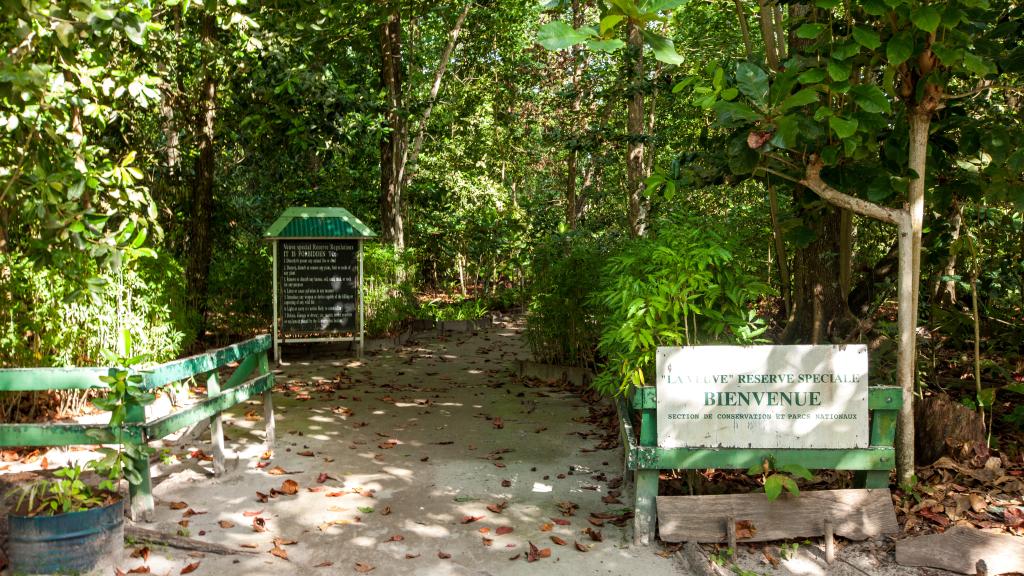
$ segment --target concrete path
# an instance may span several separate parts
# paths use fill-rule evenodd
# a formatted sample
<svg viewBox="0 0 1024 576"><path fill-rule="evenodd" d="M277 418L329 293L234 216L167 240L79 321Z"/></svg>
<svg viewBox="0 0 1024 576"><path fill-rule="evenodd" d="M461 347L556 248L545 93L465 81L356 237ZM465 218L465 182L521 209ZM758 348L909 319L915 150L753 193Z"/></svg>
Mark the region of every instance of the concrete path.
<svg viewBox="0 0 1024 576"><path fill-rule="evenodd" d="M209 478L203 443L175 447L157 474L155 528L251 552L239 556L193 555L176 549L150 547L148 559L125 557L124 570L146 565L155 574L177 574L194 562L196 575L373 574L441 575L484 574L662 575L690 573L678 557L660 558L657 548L632 548L629 521L615 525L631 498L621 484L623 451L601 444L606 431L591 424L602 405L590 406L573 393L521 383L512 376L516 360L528 358L517 325L467 335L420 334L400 349L367 354L361 362L345 356L345 350L301 357L289 349L290 362L277 375L277 442L273 455L263 454L260 404L241 405L225 416L227 442L235 457L223 478ZM596 541L585 530L599 531L602 541ZM539 550L530 555L530 542Z"/></svg>

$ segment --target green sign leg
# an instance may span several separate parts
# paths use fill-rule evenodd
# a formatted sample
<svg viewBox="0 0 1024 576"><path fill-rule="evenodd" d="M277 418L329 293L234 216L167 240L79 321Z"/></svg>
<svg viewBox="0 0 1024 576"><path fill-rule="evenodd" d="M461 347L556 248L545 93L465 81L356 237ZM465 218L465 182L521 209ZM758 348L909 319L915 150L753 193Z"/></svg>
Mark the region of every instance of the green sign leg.
<svg viewBox="0 0 1024 576"><path fill-rule="evenodd" d="M141 479L137 484L129 483L130 514L133 521L151 522L155 505L152 493L152 484L148 454L143 453L136 457L132 458L132 467L140 473ZM146 419L144 407L136 405L129 407L125 417L126 422L144 424ZM143 432L140 443L143 448L146 444L146 437ZM134 439L128 441L134 443Z"/></svg>
<svg viewBox="0 0 1024 576"><path fill-rule="evenodd" d="M659 479L659 470L639 470L635 471L634 543L638 545L647 545L654 539L656 528L656 500L658 495ZM654 409L645 409L640 411L640 431L639 446L655 446L657 442L656 430L655 413Z"/></svg>

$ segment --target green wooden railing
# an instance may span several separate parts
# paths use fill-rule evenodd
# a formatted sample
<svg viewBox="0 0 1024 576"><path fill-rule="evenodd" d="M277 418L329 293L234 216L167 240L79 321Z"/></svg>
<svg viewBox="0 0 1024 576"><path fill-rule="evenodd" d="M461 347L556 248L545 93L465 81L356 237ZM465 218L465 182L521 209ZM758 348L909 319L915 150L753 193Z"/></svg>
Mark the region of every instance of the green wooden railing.
<svg viewBox="0 0 1024 576"><path fill-rule="evenodd" d="M890 474L895 465L894 439L897 416L902 404L902 396L900 387L869 387L870 443L868 448L856 449L706 448L662 448L657 446L656 414L657 400L655 387L636 388L630 397L619 398L620 431L623 439L626 469L634 471L635 500L634 504L635 524L634 538L638 544L647 544L654 537L656 520L659 470L720 468L725 469L747 469L762 462L770 455L779 464L798 464L810 469L856 470L855 479L859 486L866 488L884 488L888 486Z"/></svg>
<svg viewBox="0 0 1024 576"><path fill-rule="evenodd" d="M220 412L262 393L266 426L266 442L269 450L274 440L274 423L272 393L273 376L270 372L267 353L272 345L271 337L265 335L237 344L137 371L143 378L143 388L152 391L189 378L206 375L207 397L188 408L148 421L143 408L130 410L121 428L117 430L103 424L40 423L22 424L0 424L0 446L58 446L112 444L119 442L142 445L209 418L214 472L219 475L224 472L224 443ZM0 370L0 392L15 392L61 390L82 390L107 387L98 378L113 372L113 368L17 368ZM143 472L141 482L130 484L131 511L134 518L148 519L154 507L148 458L137 467ZM217 370L234 363L239 364L222 384L218 379Z"/></svg>

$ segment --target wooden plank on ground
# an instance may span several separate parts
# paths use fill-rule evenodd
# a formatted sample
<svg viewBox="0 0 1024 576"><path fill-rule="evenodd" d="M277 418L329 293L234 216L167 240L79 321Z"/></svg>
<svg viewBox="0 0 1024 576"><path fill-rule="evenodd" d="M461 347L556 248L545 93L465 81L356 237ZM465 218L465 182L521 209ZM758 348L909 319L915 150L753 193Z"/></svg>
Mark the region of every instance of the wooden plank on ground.
<svg viewBox="0 0 1024 576"><path fill-rule="evenodd" d="M846 490L804 491L797 498L787 494L771 502L763 493L726 495L682 496L658 496L657 505L661 540L668 542L693 541L703 543L726 542L726 519L733 516L737 522L749 521L756 530L752 537L739 539L741 543L821 536L825 534L825 519L831 517L834 534L853 540L860 540L898 532L899 528L888 489L844 489Z"/></svg>
<svg viewBox="0 0 1024 576"><path fill-rule="evenodd" d="M938 568L964 574L976 574L978 560L983 560L989 574L1017 573L1024 572L1024 539L1006 534L994 534L963 526L956 526L941 534L933 534L905 539L896 543L896 560L899 565Z"/></svg>

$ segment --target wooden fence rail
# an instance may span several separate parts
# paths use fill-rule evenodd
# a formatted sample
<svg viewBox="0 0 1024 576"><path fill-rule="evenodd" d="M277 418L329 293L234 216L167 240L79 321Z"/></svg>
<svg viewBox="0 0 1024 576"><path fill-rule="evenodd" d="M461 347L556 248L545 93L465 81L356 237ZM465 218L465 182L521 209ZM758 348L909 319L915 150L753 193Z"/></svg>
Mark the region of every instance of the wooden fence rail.
<svg viewBox="0 0 1024 576"><path fill-rule="evenodd" d="M269 369L267 353L272 345L271 336L264 335L233 345L137 371L143 378L143 386L148 390L157 390L173 383L199 376L206 376L207 397L193 406L147 421L143 408L129 411L123 424L116 428L103 424L42 423L22 424L0 424L0 446L58 446L112 444L144 445L203 420L210 419L212 451L215 475L224 472L224 444L221 416L222 412L255 396L262 395L266 428L265 440L269 450L274 441L274 425L272 390L274 381ZM0 370L0 392L103 389L107 386L98 378L112 373L116 368L15 368ZM132 518L149 520L154 506L148 457L137 465L143 473L141 482L129 484ZM218 379L217 370L234 363L238 365L222 384Z"/></svg>

